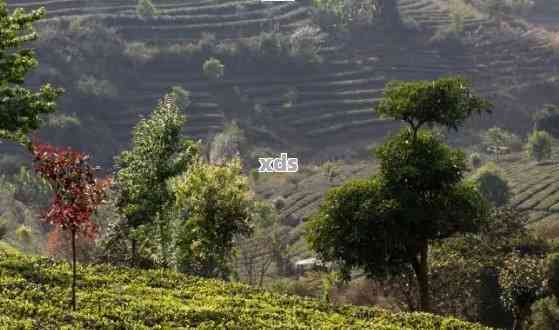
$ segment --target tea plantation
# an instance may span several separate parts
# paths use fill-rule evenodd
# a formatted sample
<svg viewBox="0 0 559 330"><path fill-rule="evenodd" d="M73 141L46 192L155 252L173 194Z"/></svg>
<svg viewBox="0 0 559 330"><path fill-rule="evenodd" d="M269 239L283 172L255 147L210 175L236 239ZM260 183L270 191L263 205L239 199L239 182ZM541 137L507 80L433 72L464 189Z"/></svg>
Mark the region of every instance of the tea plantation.
<svg viewBox="0 0 559 330"><path fill-rule="evenodd" d="M269 328L288 329L325 328L350 329L486 329L480 326L453 319L418 313L391 313L378 309L328 305L315 300L275 294L240 284L184 276L174 272L158 270L144 271L106 266L79 266L78 293L78 311L72 312L68 305L70 276L70 268L66 263L53 261L49 259L26 256L3 255L0 259L0 329L171 329L195 327L205 329L225 328L244 329Z"/></svg>

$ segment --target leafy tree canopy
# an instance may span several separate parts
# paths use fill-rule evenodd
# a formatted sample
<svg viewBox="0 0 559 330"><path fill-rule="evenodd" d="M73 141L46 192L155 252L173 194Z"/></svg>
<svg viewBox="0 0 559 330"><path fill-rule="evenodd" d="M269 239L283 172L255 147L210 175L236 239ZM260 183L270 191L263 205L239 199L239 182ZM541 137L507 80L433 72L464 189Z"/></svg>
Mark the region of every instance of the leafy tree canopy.
<svg viewBox="0 0 559 330"><path fill-rule="evenodd" d="M55 112L55 101L62 91L47 84L43 85L38 92L23 87L25 76L39 64L32 49L22 47L25 43L35 40L37 36L33 29L31 24L44 17L45 13L43 9L27 12L21 9L16 9L10 14L4 1L0 1L0 101L0 138L29 144L28 133L39 128L41 115Z"/></svg>
<svg viewBox="0 0 559 330"><path fill-rule="evenodd" d="M410 125L415 132L425 124L438 124L456 130L464 123L467 118L473 114L480 114L491 111L492 105L487 101L473 94L471 84L465 79L458 77L450 77L431 81L392 81L386 86L383 99L377 106L377 112L383 116L404 121Z"/></svg>
<svg viewBox="0 0 559 330"><path fill-rule="evenodd" d="M187 173L171 182L176 196L176 205L187 216L182 222L178 239L178 265L180 270L201 276L210 277L227 277L229 272L228 265L233 251L233 238L237 235L245 235L251 232L251 224L252 198L247 178L241 175L241 165L239 160L234 160L222 166L210 165L200 161L194 164Z"/></svg>

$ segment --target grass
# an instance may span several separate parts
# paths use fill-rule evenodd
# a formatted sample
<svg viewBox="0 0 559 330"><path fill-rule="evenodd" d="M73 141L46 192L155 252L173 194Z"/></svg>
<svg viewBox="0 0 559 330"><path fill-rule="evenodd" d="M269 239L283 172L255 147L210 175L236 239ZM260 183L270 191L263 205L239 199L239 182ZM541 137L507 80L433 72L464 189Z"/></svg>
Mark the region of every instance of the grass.
<svg viewBox="0 0 559 330"><path fill-rule="evenodd" d="M182 329L195 327L203 329L229 328L234 329L319 329L486 329L481 326L454 319L419 313L390 313L381 309L328 305L316 300L271 293L240 284L185 276L171 271L155 270L146 271L106 266L79 266L78 291L78 311L73 312L68 308L70 273L68 264L41 258L25 256L0 257L0 328L19 329Z"/></svg>

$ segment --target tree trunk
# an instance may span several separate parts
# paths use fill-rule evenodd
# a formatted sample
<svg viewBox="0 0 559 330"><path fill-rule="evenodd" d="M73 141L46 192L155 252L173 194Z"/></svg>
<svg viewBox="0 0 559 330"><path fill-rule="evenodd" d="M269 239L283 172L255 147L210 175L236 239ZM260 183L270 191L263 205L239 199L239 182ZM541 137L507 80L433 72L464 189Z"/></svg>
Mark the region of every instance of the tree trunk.
<svg viewBox="0 0 559 330"><path fill-rule="evenodd" d="M431 312L430 296L428 262L428 241L420 242L420 248L419 255L415 259L413 263L413 267L416 274L419 289L420 301L420 305L419 309L424 312Z"/></svg>
<svg viewBox="0 0 559 330"><path fill-rule="evenodd" d="M134 267L136 264L137 246L137 241L136 239L132 239L131 242L131 262Z"/></svg>
<svg viewBox="0 0 559 330"><path fill-rule="evenodd" d="M76 229L72 227L72 270L73 274L72 279L72 307L75 312L76 309L76 258L76 247L75 243L76 235Z"/></svg>
<svg viewBox="0 0 559 330"><path fill-rule="evenodd" d="M530 312L530 306L529 304L524 306L519 307L517 312L515 313L514 317L513 330L523 330L524 328L524 324Z"/></svg>

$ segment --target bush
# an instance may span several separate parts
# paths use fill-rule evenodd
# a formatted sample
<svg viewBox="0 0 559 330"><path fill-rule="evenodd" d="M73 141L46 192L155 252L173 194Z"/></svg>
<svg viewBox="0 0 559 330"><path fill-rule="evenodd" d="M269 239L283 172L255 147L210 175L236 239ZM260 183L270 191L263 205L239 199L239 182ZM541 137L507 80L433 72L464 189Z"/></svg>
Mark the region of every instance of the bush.
<svg viewBox="0 0 559 330"><path fill-rule="evenodd" d="M7 233L8 229L5 220L4 220L0 218L0 240L4 238L4 237Z"/></svg>
<svg viewBox="0 0 559 330"><path fill-rule="evenodd" d="M232 159L241 157L244 152L246 141L243 130L234 122L227 125L226 126L223 131L215 136L211 144L209 158L211 164L223 164Z"/></svg>
<svg viewBox="0 0 559 330"><path fill-rule="evenodd" d="M491 147L506 147L513 151L517 152L522 150L522 140L516 135L508 130L496 127L493 127L486 131L482 136L482 144L485 150L484 151Z"/></svg>
<svg viewBox="0 0 559 330"><path fill-rule="evenodd" d="M319 54L324 38L321 32L320 28L312 26L306 25L296 29L290 37L290 55L298 59L304 63L316 63L321 62L322 59Z"/></svg>
<svg viewBox="0 0 559 330"><path fill-rule="evenodd" d="M64 302L68 299L67 283L70 267L67 263L29 256L0 258L0 275L3 290L0 296L0 329L59 329L71 327L78 329L94 328L107 329L136 329L141 330L159 328L163 329L197 327L204 329L228 328L243 329L317 329L321 328L336 329L366 329L481 330L486 327L451 318L422 313L391 313L382 309L351 306L335 306L324 304L317 300L277 294L236 283L190 277L164 269L145 271L127 268L116 268L108 265L80 266L80 309L73 313Z"/></svg>
<svg viewBox="0 0 559 330"><path fill-rule="evenodd" d="M470 154L470 163L473 169L477 169L481 166L482 162L482 161L481 157L479 153L473 152L475 153Z"/></svg>
<svg viewBox="0 0 559 330"><path fill-rule="evenodd" d="M545 283L546 277L543 259L539 257L525 256L521 256L517 254L512 254L505 259L504 265L499 274L499 283L502 289L502 293L501 298L506 308L512 311L515 319L515 325L520 326L514 329L521 329L530 313L530 306L545 294Z"/></svg>
<svg viewBox="0 0 559 330"><path fill-rule="evenodd" d="M472 179L476 184L481 194L496 207L502 207L510 201L511 195L510 188L501 170L497 167L495 163L488 163L477 170Z"/></svg>
<svg viewBox="0 0 559 330"><path fill-rule="evenodd" d="M77 84L77 88L79 92L83 95L109 99L117 97L117 91L116 86L109 81L105 80L98 79L92 76L86 75L82 75Z"/></svg>
<svg viewBox="0 0 559 330"><path fill-rule="evenodd" d="M547 256L547 271L548 287L551 293L557 297L559 297L559 253L555 253Z"/></svg>
<svg viewBox="0 0 559 330"><path fill-rule="evenodd" d="M180 86L175 86L171 88L171 92L176 98L176 103L179 108L183 111L191 104L191 93Z"/></svg>
<svg viewBox="0 0 559 330"><path fill-rule="evenodd" d="M528 329L533 330L556 330L559 323L559 308L558 299L556 295L551 297L547 297L537 301L532 307L531 323Z"/></svg>
<svg viewBox="0 0 559 330"><path fill-rule="evenodd" d="M534 126L534 130L538 130L545 131L552 135L555 138L559 137L559 106L550 105L546 105L543 110L539 111L533 116Z"/></svg>
<svg viewBox="0 0 559 330"><path fill-rule="evenodd" d="M535 131L529 136L527 148L528 154L531 158L539 162L543 160L551 158L552 148L552 137L547 132L541 131Z"/></svg>
<svg viewBox="0 0 559 330"><path fill-rule="evenodd" d="M211 80L213 81L217 81L222 79L224 75L224 66L220 60L215 58L210 58L203 63L203 68L202 66L203 73L206 78Z"/></svg>
<svg viewBox="0 0 559 330"><path fill-rule="evenodd" d="M136 10L138 16L144 19L149 19L154 17L158 15L158 12L156 8L153 3L149 0L139 0L137 5Z"/></svg>
<svg viewBox="0 0 559 330"><path fill-rule="evenodd" d="M124 54L137 65L144 65L148 63L154 59L154 58L160 54L159 48L146 45L145 43L139 42L132 42L126 44L126 48Z"/></svg>
<svg viewBox="0 0 559 330"><path fill-rule="evenodd" d="M325 26L342 28L344 30L352 30L369 27L374 24L380 13L378 9L378 0L349 0L345 1L333 0L312 0L312 5L319 10L318 14L320 23L326 23Z"/></svg>
<svg viewBox="0 0 559 330"><path fill-rule="evenodd" d="M21 225L15 230L16 237L19 241L25 244L27 244L31 242L32 236L32 230L28 227L25 225Z"/></svg>

